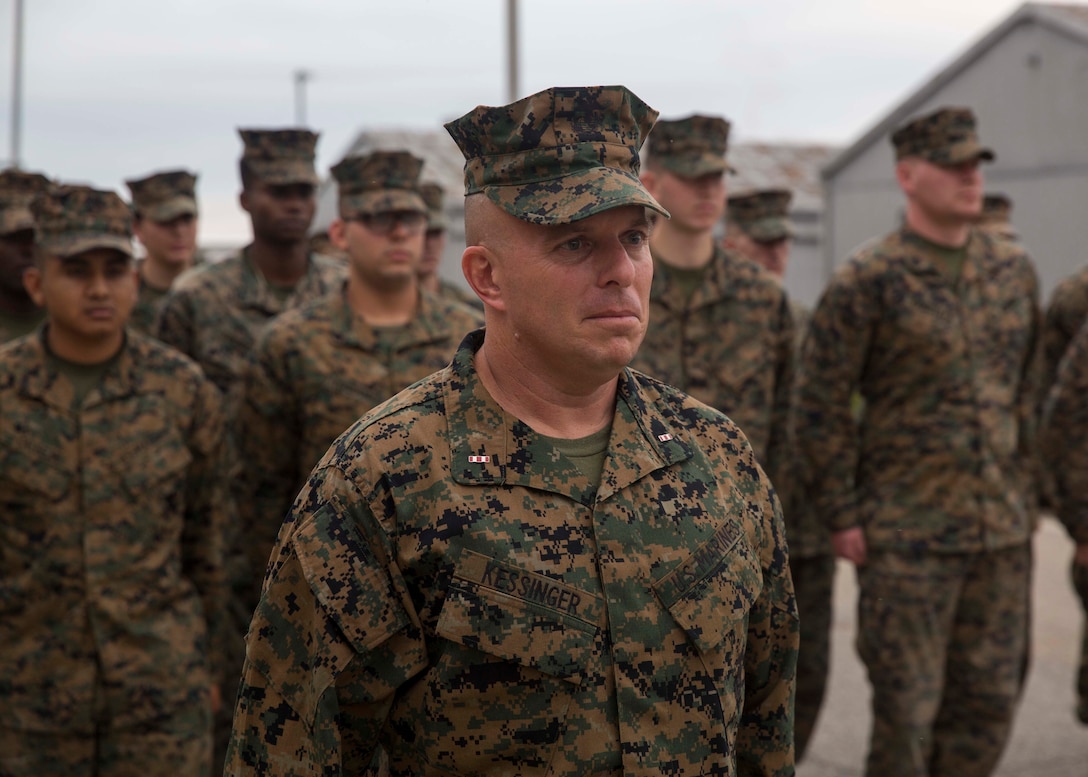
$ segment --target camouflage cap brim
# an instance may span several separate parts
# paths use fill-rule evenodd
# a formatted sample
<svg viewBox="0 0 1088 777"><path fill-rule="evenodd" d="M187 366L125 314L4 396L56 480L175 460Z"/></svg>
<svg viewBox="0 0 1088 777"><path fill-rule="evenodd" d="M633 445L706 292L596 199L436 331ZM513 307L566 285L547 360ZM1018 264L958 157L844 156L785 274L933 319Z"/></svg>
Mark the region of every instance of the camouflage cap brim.
<svg viewBox="0 0 1088 777"><path fill-rule="evenodd" d="M340 218L347 219L359 216L400 211L427 213L428 209L422 197L418 193L401 189L381 189L361 192L339 199Z"/></svg>
<svg viewBox="0 0 1088 777"><path fill-rule="evenodd" d="M8 235L34 228L34 219L28 204L24 206L10 206L0 210L0 235Z"/></svg>
<svg viewBox="0 0 1088 777"><path fill-rule="evenodd" d="M922 154L922 157L934 164L945 166L958 165L973 161L985 162L989 163L996 160L996 154L990 149L982 146L975 141L966 141Z"/></svg>
<svg viewBox="0 0 1088 777"><path fill-rule="evenodd" d="M654 158L655 163L677 176L685 178L695 178L718 173L735 173L723 156L710 152L694 155L662 155Z"/></svg>
<svg viewBox="0 0 1088 777"><path fill-rule="evenodd" d="M749 222L737 223L737 227L757 243L775 242L784 239L792 238L795 234L792 224L788 219L780 217L768 217Z"/></svg>
<svg viewBox="0 0 1088 777"><path fill-rule="evenodd" d="M508 213L527 222L546 225L556 225L574 222L614 208L630 205L647 207L667 218L671 216L645 189L638 177L612 167L598 167L524 185L494 185L483 188L489 199Z"/></svg>
<svg viewBox="0 0 1088 777"><path fill-rule="evenodd" d="M197 204L194 198L181 196L158 203L144 211L140 215L157 223L166 223L182 216L198 216Z"/></svg>
<svg viewBox="0 0 1088 777"><path fill-rule="evenodd" d="M301 161L263 161L249 160L248 164L255 175L262 181L271 185L307 184L316 186L320 181L312 164Z"/></svg>
<svg viewBox="0 0 1088 777"><path fill-rule="evenodd" d="M120 235L99 232L94 233L66 232L61 234L43 237L39 239L38 244L43 250L62 258L73 256L88 251L96 249L111 249L116 250L131 258L134 254L132 240Z"/></svg>

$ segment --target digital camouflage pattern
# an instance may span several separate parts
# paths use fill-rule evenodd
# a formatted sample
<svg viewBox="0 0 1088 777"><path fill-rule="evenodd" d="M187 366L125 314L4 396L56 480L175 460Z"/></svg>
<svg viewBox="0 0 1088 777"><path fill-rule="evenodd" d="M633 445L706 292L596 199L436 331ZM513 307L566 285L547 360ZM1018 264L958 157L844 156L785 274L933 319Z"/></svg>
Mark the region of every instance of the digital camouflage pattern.
<svg viewBox="0 0 1088 777"><path fill-rule="evenodd" d="M647 144L647 157L676 175L686 178L694 178L708 174L724 172L731 169L726 160L730 123L723 118L694 115L683 119L673 120L660 120L655 124Z"/></svg>
<svg viewBox="0 0 1088 777"><path fill-rule="evenodd" d="M254 359L246 375L237 435L242 465L238 488L239 513L254 575L253 605L257 604L261 580L281 524L301 486L332 443L361 416L401 390L449 364L464 334L484 324L478 312L422 294L416 316L408 325L385 331L375 329L353 313L342 289L297 310L285 313L269 326L256 347Z"/></svg>
<svg viewBox="0 0 1088 777"><path fill-rule="evenodd" d="M0 235L8 235L28 229L33 229L34 220L29 206L36 196L47 191L52 184L50 180L44 175L8 168L0 172Z"/></svg>
<svg viewBox="0 0 1088 777"><path fill-rule="evenodd" d="M1044 415L1043 427L1040 437L1040 445L1045 462L1054 474L1060 507L1057 513L1076 545L1088 545L1088 324L1084 324L1067 349L1061 363L1056 382L1050 391Z"/></svg>
<svg viewBox="0 0 1088 777"><path fill-rule="evenodd" d="M731 417L744 431L758 459L776 484L782 477L788 454L788 433L794 330L787 298L776 279L756 264L717 246L698 288L689 299L668 263L655 255L648 330L638 353L631 366L676 387Z"/></svg>
<svg viewBox="0 0 1088 777"><path fill-rule="evenodd" d="M807 496L823 522L832 531L863 528L868 561L859 567L858 648L873 688L873 726L866 774L892 777L927 777L932 774L989 775L1001 754L1020 692L1027 646L1031 532L1034 519L1034 423L1037 386L1038 288L1033 265L1019 245L975 229L970 231L962 273L953 280L932 245L905 228L862 249L841 268L823 294L809 325L798 370L796 439L801 450ZM856 393L864 401L860 418L852 400Z"/></svg>
<svg viewBox="0 0 1088 777"><path fill-rule="evenodd" d="M424 161L405 151L377 151L363 156L347 157L332 167L331 172L338 185L338 205L341 219L347 220L377 213L402 211L413 212L427 212L427 207L419 188L419 178Z"/></svg>
<svg viewBox="0 0 1088 777"><path fill-rule="evenodd" d="M138 295L128 322L130 328L145 334L154 334L159 313L169 294L169 290L163 290L148 284L139 270L138 262L137 269Z"/></svg>
<svg viewBox="0 0 1088 777"><path fill-rule="evenodd" d="M835 275L812 317L799 368L797 439L805 461L811 500L825 525L834 532L861 525L870 548L903 551L974 552L1026 543L1032 528L1034 471L1034 406L1037 389L1038 283L1029 259L1020 246L973 229L966 247L967 256L959 283L953 287L926 243L905 228L860 251ZM851 394L858 389L866 407L860 426L851 407Z"/></svg>
<svg viewBox="0 0 1088 777"><path fill-rule="evenodd" d="M914 553L870 551L866 564L857 568L859 593L856 648L873 688L874 721L865 774L874 777L929 777L936 775L987 777L993 774L1008 741L1022 686L1023 661L1030 631L1027 626L1031 570L1030 545L1026 543L971 553Z"/></svg>
<svg viewBox="0 0 1088 777"><path fill-rule="evenodd" d="M770 242L791 238L794 232L789 215L789 208L793 195L788 189L766 189L736 193L727 198L726 222L728 231L737 230L749 236L753 241L761 243Z"/></svg>
<svg viewBox="0 0 1088 777"><path fill-rule="evenodd" d="M428 217L427 230L445 230L449 226L445 211L445 193L442 187L435 183L421 183L420 192L427 209Z"/></svg>
<svg viewBox="0 0 1088 777"><path fill-rule="evenodd" d="M36 245L55 256L68 257L93 249L112 249L133 257L132 232L132 216L130 208L115 192L99 190L80 185L59 185L48 190L49 196L37 196L30 205L34 221Z"/></svg>
<svg viewBox="0 0 1088 777"><path fill-rule="evenodd" d="M978 139L975 114L968 108L942 108L932 113L910 121L892 134L891 139L897 161L909 157L919 157L934 164L943 165L955 165L974 160L993 161L996 157L992 150L981 145Z"/></svg>
<svg viewBox="0 0 1088 777"><path fill-rule="evenodd" d="M219 394L190 361L149 338L130 333L119 357L79 407L74 405L74 387L47 358L42 334L0 348L0 611L0 730L91 734L106 721L117 728L146 728L175 712L202 707L210 718L209 692L213 669L222 665L223 541L225 527L235 520L226 478L228 453Z"/></svg>
<svg viewBox="0 0 1088 777"><path fill-rule="evenodd" d="M1044 460L1054 480L1056 513L1077 546L1088 545L1088 324L1083 324L1067 349L1046 405L1040 437ZM1088 628L1083 633L1077 683L1077 716L1083 722L1088 724ZM1076 564L1074 559L1072 577L1083 611L1088 615L1088 566Z"/></svg>
<svg viewBox="0 0 1088 777"><path fill-rule="evenodd" d="M339 439L314 472L283 526L248 638L247 659L226 774L351 774L362 770L379 742L388 753L392 774L651 775L671 774L786 775L793 774L791 715L797 624L778 503L740 430L721 414L648 377L627 370L621 375L605 468L598 487L540 436L502 411L483 388L472 366L483 333L468 335L452 365L372 411Z"/></svg>
<svg viewBox="0 0 1088 777"><path fill-rule="evenodd" d="M825 695L830 666L830 642L833 584L836 562L829 532L813 508L805 487L802 463L796 445L797 424L795 413L791 418L789 459L792 469L775 484L783 508L790 559L790 565L801 626L798 656L794 726L796 759L800 762L807 750ZM793 357L798 360L812 311L791 299L790 308L795 331Z"/></svg>
<svg viewBox="0 0 1088 777"><path fill-rule="evenodd" d="M570 223L622 205L646 206L667 217L668 213L648 194L639 179L639 151L658 114L624 86L596 86L548 89L502 107L481 106L444 126L465 156L465 196L482 193L509 214L529 223L546 224Z"/></svg>
<svg viewBox="0 0 1088 777"><path fill-rule="evenodd" d="M264 278L253 266L245 249L241 253L216 263L195 268L180 276L163 306L155 327L155 336L194 359L227 398L228 417L235 416L241 388L241 377L260 332L272 317L338 289L347 275L344 263L311 253L306 273L286 299L281 301Z"/></svg>
<svg viewBox="0 0 1088 777"><path fill-rule="evenodd" d="M1083 324L1088 318L1088 265L1076 273L1062 280L1055 288L1051 294L1043 325L1044 393L1056 382L1058 368L1063 357Z"/></svg>
<svg viewBox="0 0 1088 777"><path fill-rule="evenodd" d="M133 210L139 216L158 223L165 223L182 216L197 216L198 212L195 191L197 176L185 170L171 170L150 175L140 179L126 180L126 184L130 190Z"/></svg>
<svg viewBox="0 0 1088 777"><path fill-rule="evenodd" d="M273 185L287 185L299 183L315 185L320 182L315 169L316 144L320 134L304 129L238 129L239 134L243 142L242 165L266 183Z"/></svg>

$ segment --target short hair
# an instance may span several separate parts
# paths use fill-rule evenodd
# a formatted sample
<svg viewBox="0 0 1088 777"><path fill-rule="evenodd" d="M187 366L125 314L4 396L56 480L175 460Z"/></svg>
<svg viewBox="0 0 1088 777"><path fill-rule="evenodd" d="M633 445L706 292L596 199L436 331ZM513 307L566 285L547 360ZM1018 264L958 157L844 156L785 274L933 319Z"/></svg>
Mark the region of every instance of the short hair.
<svg viewBox="0 0 1088 777"><path fill-rule="evenodd" d="M243 190L249 189L260 181L260 177L252 168L248 161L244 158L239 160L239 172Z"/></svg>

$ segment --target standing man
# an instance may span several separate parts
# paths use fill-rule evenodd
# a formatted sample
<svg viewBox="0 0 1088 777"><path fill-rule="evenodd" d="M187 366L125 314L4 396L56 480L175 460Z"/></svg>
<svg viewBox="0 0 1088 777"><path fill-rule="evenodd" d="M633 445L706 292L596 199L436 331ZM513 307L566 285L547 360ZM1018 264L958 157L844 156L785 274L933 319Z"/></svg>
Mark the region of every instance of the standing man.
<svg viewBox="0 0 1088 777"><path fill-rule="evenodd" d="M1011 222L1012 202L1008 196L999 193L984 194L982 210L978 223L979 227L1001 237L1012 240L1019 240L1019 234Z"/></svg>
<svg viewBox="0 0 1088 777"><path fill-rule="evenodd" d="M1044 461L1054 480L1057 515L1076 545L1072 565L1072 581L1084 612L1088 612L1088 324L1084 324L1073 340L1061 362L1056 383L1050 393L1040 435ZM1076 680L1076 716L1081 723L1088 725L1088 625L1083 630L1079 667Z"/></svg>
<svg viewBox="0 0 1088 777"><path fill-rule="evenodd" d="M267 130L239 130L245 148L239 165L242 185L240 205L250 216L254 240L234 257L200 267L178 279L162 307L155 330L158 338L194 359L225 396L226 415L232 424L238 413L243 373L261 329L275 316L338 289L345 275L342 262L309 252L308 231L316 209L314 156L317 134L303 129ZM261 569L249 569L237 526L232 526L228 542L227 574L232 590L229 631L231 651L222 680L226 698L233 699L244 656L243 635L252 614L250 600L254 577L260 580ZM216 720L216 770L221 765L231 725L229 705Z"/></svg>
<svg viewBox="0 0 1088 777"><path fill-rule="evenodd" d="M239 164L242 187L240 205L250 216L254 240L237 255L202 267L180 279L163 305L156 329L157 337L193 358L227 397L228 416L233 417L237 407L242 372L261 329L274 316L338 289L344 277L343 264L309 251L308 231L316 209L315 188L317 181L314 162L317 134L303 129L265 130L239 129L245 150Z"/></svg>
<svg viewBox="0 0 1088 777"><path fill-rule="evenodd" d="M1059 365L1070 344L1083 324L1088 318L1088 265L1079 271L1061 281L1052 292L1046 312L1043 330L1044 387L1049 388L1055 383Z"/></svg>
<svg viewBox="0 0 1088 777"><path fill-rule="evenodd" d="M238 500L254 580L252 606L256 606L261 581L281 523L307 476L337 437L366 412L408 386L447 365L464 335L483 324L474 310L420 292L416 272L423 253L427 211L417 185L423 161L406 152L376 152L363 157L348 157L331 169L339 188L339 218L330 225L330 238L348 254L349 277L341 289L276 319L261 338L246 378L238 425L238 442L243 475Z"/></svg>
<svg viewBox="0 0 1088 777"><path fill-rule="evenodd" d="M196 176L184 170L173 170L125 182L131 193L131 204L134 215L134 233L147 253L137 266L139 294L129 325L142 332L150 333L153 329L161 306L174 281L184 272L193 266L197 246L198 214L195 192Z"/></svg>
<svg viewBox="0 0 1088 777"><path fill-rule="evenodd" d="M858 650L873 688L873 725L866 773L874 777L973 777L992 773L1007 742L1022 680L1022 661L1027 650L1034 429L1036 392L1035 353L1039 322L1037 279L1029 258L1017 244L974 228L983 201L980 163L995 156L978 142L974 113L964 108L944 108L907 124L893 134L897 181L906 198L905 226L855 255L834 277L813 315L800 362L799 405L803 434L799 434L813 503L829 530L837 555L858 565ZM851 394L857 390L865 401L860 425L851 412Z"/></svg>
<svg viewBox="0 0 1088 777"><path fill-rule="evenodd" d="M633 367L671 384L729 416L746 434L761 464L777 485L787 454L786 436L789 413L791 354L794 332L786 294L772 276L749 260L727 252L715 243L714 229L723 216L726 200L727 144L730 124L723 118L694 116L685 119L658 122L649 138L644 186L672 216L655 230L651 244L654 266L649 329Z"/></svg>
<svg viewBox="0 0 1088 777"><path fill-rule="evenodd" d="M40 196L33 205L37 231L36 262L26 273L27 290L48 315L40 331L0 349L0 665L0 773L10 776L136 774L152 777L206 777L212 772L211 718L220 697L213 678L222 661L223 531L234 518L227 488L226 438L219 394L190 360L152 339L124 329L136 299L130 208L114 193L67 185Z"/></svg>
<svg viewBox="0 0 1088 777"><path fill-rule="evenodd" d="M830 637L835 557L828 532L813 509L803 487L800 462L793 458L789 475L776 485L783 507L790 554L790 563L801 626L797 673L797 686L795 710L795 738L796 760L802 760L815 726L825 693L830 662ZM760 265L782 284L789 264L793 227L788 214L792 193L784 189L767 189L734 194L727 199L725 249L737 252ZM794 358L798 356L811 311L791 301L791 312L796 331ZM796 436L805 434L795 413L791 433Z"/></svg>
<svg viewBox="0 0 1088 777"><path fill-rule="evenodd" d="M485 304L486 327L465 337L451 365L370 413L338 440L313 473L282 529L251 630L227 774L358 773L380 742L395 774L549 775L628 774L792 775L792 713L797 624L778 500L740 430L727 417L666 385L627 368L646 330L652 263L647 240L661 206L640 186L638 149L656 114L629 91L616 86L550 89L504 107L480 107L446 126L466 157L466 277Z"/></svg>
<svg viewBox="0 0 1088 777"><path fill-rule="evenodd" d="M8 169L0 172L0 344L30 333L45 319L45 311L36 304L26 290L23 281L23 272L33 264L34 240L34 227L30 204L37 195L46 191L50 185L49 179L40 174Z"/></svg>
<svg viewBox="0 0 1088 777"><path fill-rule="evenodd" d="M445 194L442 188L436 183L425 183L419 188L428 210L428 217L423 256L418 269L419 282L422 289L436 296L482 310L482 303L475 295L465 291L461 287L442 278L438 271L445 250L447 239L447 220L444 207Z"/></svg>

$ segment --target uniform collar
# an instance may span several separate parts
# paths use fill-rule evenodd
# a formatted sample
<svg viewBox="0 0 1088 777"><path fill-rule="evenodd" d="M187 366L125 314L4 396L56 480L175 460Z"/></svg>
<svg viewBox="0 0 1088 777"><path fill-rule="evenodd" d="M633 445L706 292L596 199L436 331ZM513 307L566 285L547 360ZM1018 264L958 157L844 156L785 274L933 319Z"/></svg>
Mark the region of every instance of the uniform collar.
<svg viewBox="0 0 1088 777"><path fill-rule="evenodd" d="M325 282L312 252L308 254L306 271L294 286L290 294L281 301L261 272L257 269L250 256L251 244L242 249L240 257L241 270L237 293L238 299L243 306L258 309L270 315L275 315L298 306L297 300L311 299L322 294Z"/></svg>
<svg viewBox="0 0 1088 777"><path fill-rule="evenodd" d="M506 413L487 392L476 373L473 361L476 352L483 343L484 330L476 330L465 337L454 358L445 397L451 453L451 474L456 482L466 485L496 485L519 486L567 495L586 505L605 500L652 472L693 456L686 429L659 403L652 403L633 372L626 369L620 377L607 457L599 486L595 489L579 471L527 425Z"/></svg>
<svg viewBox="0 0 1088 777"><path fill-rule="evenodd" d="M328 314L333 334L343 344L367 351L376 351L378 347L378 337L375 329L356 316L346 298L347 284L345 280L338 293L331 295L328 301ZM432 295L421 290L417 305L416 313L404 327L401 333L400 343L405 347L415 347L446 339L445 322Z"/></svg>
<svg viewBox="0 0 1088 777"><path fill-rule="evenodd" d="M679 310L687 308L691 309L715 303L734 294L734 270L737 257L715 243L711 261L705 266L702 281L688 300L684 295L683 289L675 281L673 275L675 271L659 254L653 254L654 272L650 293L651 299L660 301L672 308Z"/></svg>
<svg viewBox="0 0 1088 777"><path fill-rule="evenodd" d="M27 342L28 364L33 366L26 372L20 387L20 394L43 402L63 410L70 409L74 400L74 388L68 380L63 378L56 366L48 356L45 339L49 323L44 323ZM104 375L99 386L89 394L83 406L88 407L106 401L131 395L135 389L136 383L132 354L133 346L130 333L126 331L120 352Z"/></svg>

